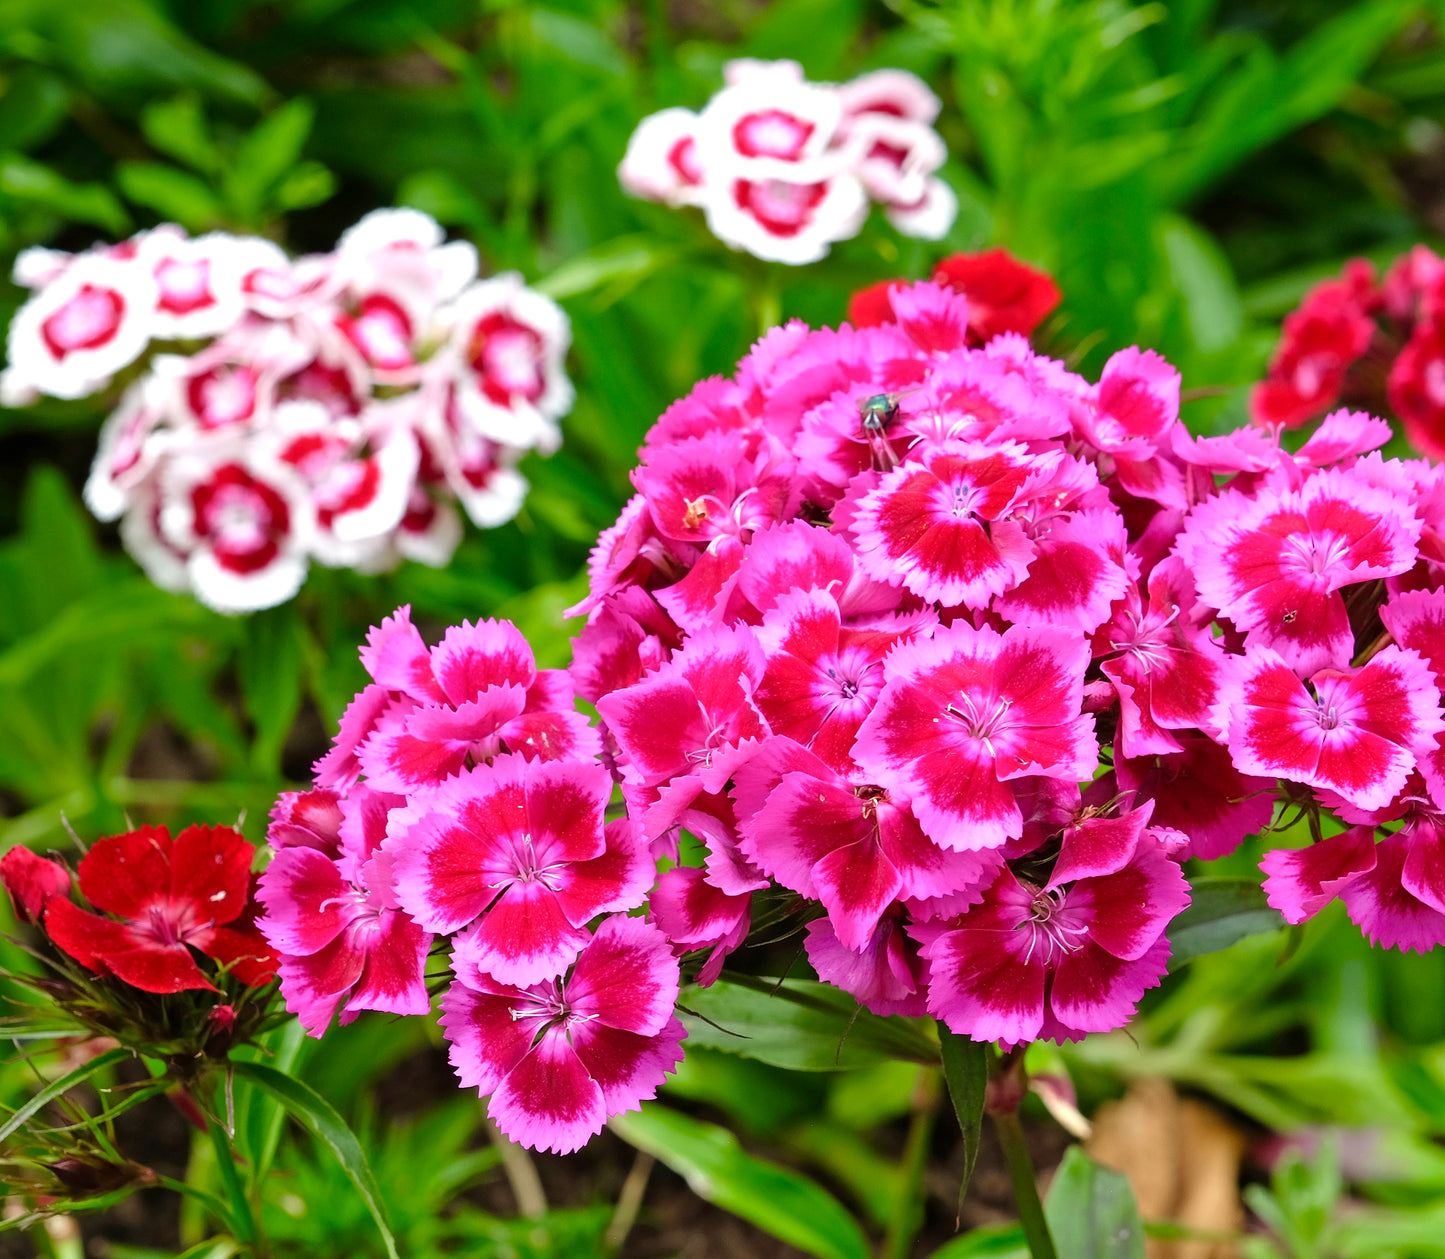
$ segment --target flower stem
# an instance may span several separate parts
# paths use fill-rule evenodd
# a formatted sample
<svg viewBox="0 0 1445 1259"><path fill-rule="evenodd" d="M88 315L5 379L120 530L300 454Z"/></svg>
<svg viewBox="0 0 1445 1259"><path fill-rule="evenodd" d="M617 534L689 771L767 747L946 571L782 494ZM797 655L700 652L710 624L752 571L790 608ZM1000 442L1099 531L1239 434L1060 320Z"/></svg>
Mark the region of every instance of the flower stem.
<svg viewBox="0 0 1445 1259"><path fill-rule="evenodd" d="M880 1255L882 1259L907 1259L920 1223L919 1207L939 1098L938 1071L921 1067L912 1100L912 1114L904 1148L898 1196L889 1219Z"/></svg>
<svg viewBox="0 0 1445 1259"><path fill-rule="evenodd" d="M1008 1110L991 1114L1002 1148L1015 1195L1021 1223L1032 1259L1057 1259L1039 1195L1034 1170L1017 1110Z"/></svg>
<svg viewBox="0 0 1445 1259"><path fill-rule="evenodd" d="M500 1156L502 1167L516 1200L519 1213L528 1218L539 1219L547 1214L548 1204L542 1184L534 1163L522 1147L514 1143L498 1129L489 1116L483 1115L483 1126Z"/></svg>

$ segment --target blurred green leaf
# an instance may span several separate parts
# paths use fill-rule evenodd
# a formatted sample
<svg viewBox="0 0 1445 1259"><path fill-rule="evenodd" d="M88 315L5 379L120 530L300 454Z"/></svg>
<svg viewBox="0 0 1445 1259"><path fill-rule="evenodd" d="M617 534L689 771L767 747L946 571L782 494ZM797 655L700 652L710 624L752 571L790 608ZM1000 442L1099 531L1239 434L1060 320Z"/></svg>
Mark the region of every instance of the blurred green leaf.
<svg viewBox="0 0 1445 1259"><path fill-rule="evenodd" d="M118 236L129 230L131 224L127 213L109 190L99 183L76 184L66 179L48 166L17 154L0 153L0 194L36 205L66 218L100 227Z"/></svg>
<svg viewBox="0 0 1445 1259"><path fill-rule="evenodd" d="M614 1131L630 1144L649 1153L685 1178L696 1195L737 1215L783 1241L821 1259L868 1259L869 1249L861 1229L841 1204L818 1185L797 1173L746 1154L728 1130L701 1122L655 1103L644 1103L640 1113L617 1115L610 1122Z"/></svg>
<svg viewBox="0 0 1445 1259"><path fill-rule="evenodd" d="M1262 43L1256 44L1244 66L1213 95L1196 123L1186 131L1164 176L1166 199L1176 203L1188 200L1237 161L1334 107L1416 9L1415 0L1363 0L1318 23L1300 42L1278 58Z"/></svg>
<svg viewBox="0 0 1445 1259"><path fill-rule="evenodd" d="M37 65L21 65L0 78L0 143L18 150L27 150L50 138L64 121L70 101L70 93L63 79L50 69Z"/></svg>
<svg viewBox="0 0 1445 1259"><path fill-rule="evenodd" d="M223 162L222 154L210 134L200 99L195 93L184 93L169 100L152 102L141 112L142 133L155 149L205 175L214 176L220 172Z"/></svg>
<svg viewBox="0 0 1445 1259"><path fill-rule="evenodd" d="M314 106L305 98L293 98L270 113L242 140L231 157L222 182L223 195L238 219L244 223L255 223L265 204L267 194L298 161L311 130L315 114Z"/></svg>
<svg viewBox="0 0 1445 1259"><path fill-rule="evenodd" d="M119 1047L108 1050L46 1085L10 1114L0 1126L0 1142L11 1136L47 1105L77 1086L133 1057L131 1050Z"/></svg>
<svg viewBox="0 0 1445 1259"><path fill-rule="evenodd" d="M1193 958L1227 948L1248 936L1281 930L1287 925L1279 912L1270 907L1258 882L1247 878L1204 877L1191 881L1191 904L1171 922L1167 933L1172 949L1170 967L1174 969Z"/></svg>
<svg viewBox="0 0 1445 1259"><path fill-rule="evenodd" d="M6 17L29 28L48 41L55 54L91 93L114 105L138 105L160 96L188 89L237 104L258 106L272 94L266 83L252 68L218 55L183 34L156 5L139 0L14 0Z"/></svg>
<svg viewBox="0 0 1445 1259"><path fill-rule="evenodd" d="M1029 1251L1021 1228L1016 1225L1003 1225L976 1229L953 1239L931 1253L927 1259L1029 1259Z"/></svg>
<svg viewBox="0 0 1445 1259"><path fill-rule="evenodd" d="M1069 1146L1053 1181L1044 1209L1059 1255L1074 1259L1145 1259L1145 1232L1126 1177L1095 1162L1078 1146Z"/></svg>
<svg viewBox="0 0 1445 1259"><path fill-rule="evenodd" d="M155 162L126 161L116 164L117 181L124 195L133 202L153 210L164 218L176 221L189 232L201 233L217 225L224 218L219 201L208 185L197 177L175 167Z"/></svg>
<svg viewBox="0 0 1445 1259"><path fill-rule="evenodd" d="M278 774L281 749L298 713L302 694L303 649L301 639L305 631L292 602L258 612L246 619L238 662L238 671L246 710L257 728L251 755L253 769L262 774Z"/></svg>
<svg viewBox="0 0 1445 1259"><path fill-rule="evenodd" d="M315 161L306 160L299 163L282 177L274 192L273 203L278 210L289 211L309 208L327 201L335 194L337 180L328 168Z"/></svg>
<svg viewBox="0 0 1445 1259"><path fill-rule="evenodd" d="M839 78L843 58L858 29L861 6L858 0L779 0L762 10L744 45L746 55L765 59L790 58L801 62L810 79L826 80Z"/></svg>

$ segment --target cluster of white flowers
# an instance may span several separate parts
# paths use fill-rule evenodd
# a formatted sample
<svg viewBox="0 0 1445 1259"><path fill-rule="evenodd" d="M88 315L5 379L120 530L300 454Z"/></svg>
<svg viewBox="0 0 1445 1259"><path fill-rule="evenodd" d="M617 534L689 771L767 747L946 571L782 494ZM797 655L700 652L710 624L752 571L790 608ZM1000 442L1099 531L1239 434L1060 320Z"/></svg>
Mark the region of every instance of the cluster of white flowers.
<svg viewBox="0 0 1445 1259"><path fill-rule="evenodd" d="M634 132L618 174L630 194L673 206L701 206L711 231L728 245L772 261L801 265L823 258L833 243L857 235L867 216L870 200L880 202L893 226L906 235L937 240L947 233L957 213L957 195L936 174L948 154L933 126L941 102L918 77L902 70L878 70L841 85L808 82L797 62L740 59L725 66L725 84L700 113L674 107L646 117Z"/></svg>
<svg viewBox="0 0 1445 1259"><path fill-rule="evenodd" d="M391 209L370 213L343 235L333 253L292 259L270 240L214 233L194 239L170 224L78 255L31 248L16 261L15 279L36 292L11 321L0 403L19 407L43 395L74 399L124 385L105 427L84 498L96 517L120 521L124 543L155 582L231 614L272 606L295 595L310 561L377 572L408 558L443 566L462 537L455 500L481 528L499 525L517 513L528 487L515 466L526 450L554 451L574 393L563 367L571 329L561 308L510 273L479 281L477 251L467 242L445 243L441 227L417 210Z"/></svg>

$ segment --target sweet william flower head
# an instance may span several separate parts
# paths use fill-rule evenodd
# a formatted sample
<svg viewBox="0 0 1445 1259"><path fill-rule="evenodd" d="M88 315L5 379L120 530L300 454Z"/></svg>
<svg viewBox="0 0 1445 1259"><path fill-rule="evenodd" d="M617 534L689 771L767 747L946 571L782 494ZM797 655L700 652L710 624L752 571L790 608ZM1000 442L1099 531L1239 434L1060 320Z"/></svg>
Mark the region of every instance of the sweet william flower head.
<svg viewBox="0 0 1445 1259"><path fill-rule="evenodd" d="M1088 658L1087 642L1075 630L1014 627L1002 634L958 621L923 640L896 646L884 663L885 687L859 731L853 754L866 775L909 798L924 832L939 845L955 850L993 849L1022 833L1022 816L1009 783L1028 774L1087 782L1099 760L1092 718L1082 713L1084 668Z"/></svg>
<svg viewBox="0 0 1445 1259"><path fill-rule="evenodd" d="M679 989L679 968L660 929L639 919L613 915L604 921L583 947L569 973L524 987L479 977L454 983L443 998L442 1026L451 1047L451 1060L462 1084L492 1096L487 1112L505 1135L527 1148L569 1154L597 1134L609 1116L632 1110L651 1097L680 1060L684 1029L673 1013Z"/></svg>

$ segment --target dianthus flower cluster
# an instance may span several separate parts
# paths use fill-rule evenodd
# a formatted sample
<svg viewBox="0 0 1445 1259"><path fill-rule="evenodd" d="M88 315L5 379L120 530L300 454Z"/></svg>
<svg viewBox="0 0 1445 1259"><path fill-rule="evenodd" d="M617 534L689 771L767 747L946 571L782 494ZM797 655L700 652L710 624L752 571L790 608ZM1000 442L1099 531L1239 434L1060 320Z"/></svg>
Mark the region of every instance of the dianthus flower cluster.
<svg viewBox="0 0 1445 1259"><path fill-rule="evenodd" d="M680 981L679 965L660 928L625 913L642 905L654 880L654 863L636 822L603 817L614 788L597 733L574 709L572 681L564 670L538 670L527 642L510 623L490 621L453 627L429 650L403 608L371 632L361 658L372 680L347 710L333 748L316 766L316 788L280 798L267 839L276 853L261 879L259 896L267 911L259 925L278 952L282 995L310 1033L319 1036L339 1009L343 1023L363 1009L421 1015L431 1010L426 963L435 943L449 936L452 982L442 998L442 1023L461 1082L492 1095L491 1116L505 1133L529 1146L570 1152L599 1131L607 1118L650 1098L679 1059L683 1029L674 1012Z"/></svg>
<svg viewBox="0 0 1445 1259"><path fill-rule="evenodd" d="M1397 259L1380 282L1374 265L1364 258L1349 261L1341 275L1316 285L1284 320L1283 334L1271 360L1266 380L1254 387L1249 408L1256 423L1293 429L1342 403L1397 417L1413 447L1435 458L1445 457L1445 261L1423 244Z"/></svg>
<svg viewBox="0 0 1445 1259"><path fill-rule="evenodd" d="M750 935L755 897L791 908L815 973L879 1014L930 1015L974 1040L1071 1039L1124 1026L1170 960L1169 924L1191 901L1182 863L1227 856L1249 836L1273 833L1279 802L1308 814L1319 843L1266 856L1269 900L1298 922L1338 895L1373 941L1417 949L1445 941L1445 758L1436 668L1445 668L1445 483L1436 468L1372 454L1390 433L1384 421L1340 410L1292 454L1261 427L1197 440L1180 423L1180 376L1151 351L1121 350L1093 384L997 326L1037 324L1046 305L1026 269L998 256L949 262L944 275L986 277L977 313L965 282L886 285L856 302L868 325L812 330L796 321L766 334L729 379L707 379L662 415L641 449L634 496L594 550L569 672L538 671L522 637L506 623L462 624L429 649L402 610L373 632L362 654L372 681L348 710L311 793L282 799L260 894L287 1001L317 1033L337 1009L427 1010L426 959L437 937L452 937L443 1024L461 1081L490 1094L498 1126L524 1143L566 1151L655 1090L681 1053L674 1008L681 972L705 986ZM573 713L573 690L601 715L596 729Z"/></svg>
<svg viewBox="0 0 1445 1259"><path fill-rule="evenodd" d="M291 599L304 580L309 560L372 572L408 559L446 564L462 535L456 501L479 527L497 526L517 513L527 488L515 465L528 450L553 451L574 393L562 367L571 332L563 311L510 274L477 281L477 251L467 242L444 243L440 226L416 210L383 210L368 215L344 234L333 253L292 259L269 240L215 233L192 239L171 224L77 255L32 248L17 260L15 279L36 291L11 322L0 400L13 407L39 397L78 398L111 389L120 399L104 428L84 498L97 518L120 521L121 538L158 586L194 595L223 612L245 612Z"/></svg>
<svg viewBox="0 0 1445 1259"><path fill-rule="evenodd" d="M701 207L711 231L728 245L771 261L802 265L823 258L833 243L855 236L862 228L871 202L881 203L890 222L903 234L937 241L947 234L957 213L957 196L937 174L948 154L933 126L941 102L918 77L901 70L878 70L843 84L809 83L797 62L738 59L724 66L725 85L699 113L677 106L644 118L631 138L618 177L631 195L671 205Z"/></svg>

